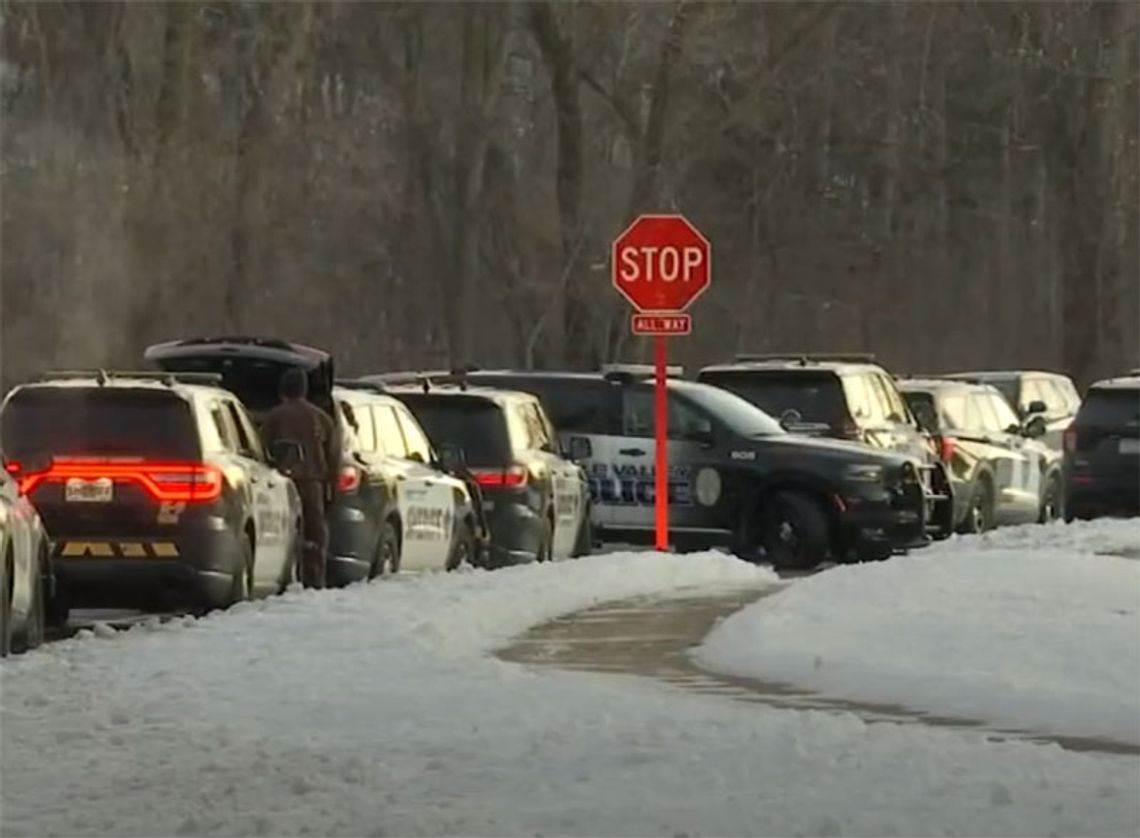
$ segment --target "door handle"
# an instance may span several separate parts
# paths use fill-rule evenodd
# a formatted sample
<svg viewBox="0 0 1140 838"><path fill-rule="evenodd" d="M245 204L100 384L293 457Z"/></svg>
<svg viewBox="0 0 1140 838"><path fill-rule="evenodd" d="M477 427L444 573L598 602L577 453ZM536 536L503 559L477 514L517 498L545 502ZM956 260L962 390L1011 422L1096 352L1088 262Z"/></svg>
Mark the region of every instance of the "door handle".
<svg viewBox="0 0 1140 838"><path fill-rule="evenodd" d="M638 448L624 448L619 450L619 454L627 456L642 456L646 454L645 450Z"/></svg>

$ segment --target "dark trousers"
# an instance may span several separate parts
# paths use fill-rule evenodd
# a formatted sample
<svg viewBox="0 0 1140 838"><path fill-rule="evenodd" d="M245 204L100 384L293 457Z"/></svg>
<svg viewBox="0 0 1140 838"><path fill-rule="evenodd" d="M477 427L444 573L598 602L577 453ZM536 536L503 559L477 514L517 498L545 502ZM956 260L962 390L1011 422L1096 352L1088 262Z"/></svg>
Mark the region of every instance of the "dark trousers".
<svg viewBox="0 0 1140 838"><path fill-rule="evenodd" d="M326 500L325 485L322 481L312 480L295 480L302 506L304 544L303 559L300 575L302 583L305 587L316 588L325 588L329 532L326 517Z"/></svg>

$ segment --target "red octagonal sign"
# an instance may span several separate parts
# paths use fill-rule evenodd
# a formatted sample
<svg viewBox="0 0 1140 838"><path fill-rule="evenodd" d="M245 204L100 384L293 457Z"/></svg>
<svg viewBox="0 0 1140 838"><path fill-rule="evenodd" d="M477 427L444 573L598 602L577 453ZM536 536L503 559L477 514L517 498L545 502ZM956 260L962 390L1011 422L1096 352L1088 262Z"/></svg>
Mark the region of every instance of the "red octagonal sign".
<svg viewBox="0 0 1140 838"><path fill-rule="evenodd" d="M711 281L711 246L702 234L681 215L641 215L613 242L612 263L612 283L637 310L643 312L682 312L708 287Z"/></svg>

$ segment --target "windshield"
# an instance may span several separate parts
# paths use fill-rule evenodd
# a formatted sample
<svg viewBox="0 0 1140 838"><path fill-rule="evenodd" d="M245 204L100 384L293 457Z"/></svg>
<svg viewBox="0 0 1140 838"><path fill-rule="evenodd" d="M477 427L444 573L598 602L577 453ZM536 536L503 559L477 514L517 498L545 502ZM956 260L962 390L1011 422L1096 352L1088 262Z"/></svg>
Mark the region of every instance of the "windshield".
<svg viewBox="0 0 1140 838"><path fill-rule="evenodd" d="M193 417L188 403L173 393L159 390L118 388L98 389L59 387L36 387L16 391L0 414L0 433L4 450L14 457L42 454L57 456L123 456L153 459L197 459L200 455Z"/></svg>
<svg viewBox="0 0 1140 838"><path fill-rule="evenodd" d="M511 448L504 416L498 405L486 400L458 397L443 397L422 396L405 398L405 403L423 428L436 450L447 444L463 448L468 465L477 467L507 465L511 459Z"/></svg>
<svg viewBox="0 0 1140 838"><path fill-rule="evenodd" d="M749 401L733 393L715 386L689 382L677 382L672 385L678 397L699 408L720 422L731 431L742 436L758 436L781 435L786 433L776 420Z"/></svg>
<svg viewBox="0 0 1140 838"><path fill-rule="evenodd" d="M742 373L727 372L702 375L701 380L737 394L773 417L781 417L787 410L796 410L804 423L822 423L834 427L840 426L846 413L844 398L837 377L830 374L760 374L751 371Z"/></svg>

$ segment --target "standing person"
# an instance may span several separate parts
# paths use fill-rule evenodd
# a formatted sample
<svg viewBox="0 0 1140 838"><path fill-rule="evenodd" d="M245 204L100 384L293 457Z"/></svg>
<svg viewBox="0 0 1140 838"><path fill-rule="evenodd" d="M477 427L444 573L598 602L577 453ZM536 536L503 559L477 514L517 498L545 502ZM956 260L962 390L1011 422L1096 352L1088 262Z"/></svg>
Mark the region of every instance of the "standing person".
<svg viewBox="0 0 1140 838"><path fill-rule="evenodd" d="M266 448L271 451L275 442L290 441L299 444L303 452L303 460L289 471L298 490L302 506L305 547L301 578L305 587L324 588L329 535L325 512L333 500L339 470L340 446L335 423L325 412L307 400L307 375L300 368L290 368L283 375L280 382L281 403L265 415L261 429Z"/></svg>

